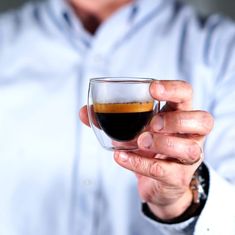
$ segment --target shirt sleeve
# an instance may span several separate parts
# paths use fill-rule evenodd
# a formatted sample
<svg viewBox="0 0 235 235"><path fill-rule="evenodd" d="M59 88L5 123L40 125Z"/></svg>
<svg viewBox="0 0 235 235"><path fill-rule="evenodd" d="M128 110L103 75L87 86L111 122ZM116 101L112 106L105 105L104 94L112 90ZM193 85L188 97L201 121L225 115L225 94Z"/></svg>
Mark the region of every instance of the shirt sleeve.
<svg viewBox="0 0 235 235"><path fill-rule="evenodd" d="M235 203L234 205L235 191L234 186L228 182L220 176L215 171L212 167L209 167L210 177L210 184L208 197L204 208L196 224L194 234L199 235L203 234L208 235L224 234L231 235L235 234Z"/></svg>
<svg viewBox="0 0 235 235"><path fill-rule="evenodd" d="M235 196L235 190L233 186L220 176L215 171L212 167L208 166L210 177L209 187L209 191L206 203L199 217L193 217L186 221L180 223L174 224L168 224L160 223L150 218L148 215L144 214L145 218L154 226L164 234L167 235L193 235L216 235L222 234L231 235L235 234L235 204L233 203Z"/></svg>
<svg viewBox="0 0 235 235"><path fill-rule="evenodd" d="M156 227L156 231L157 230L166 235L173 235L171 234L178 235L192 235L197 221L197 217L193 217L185 221L179 223L173 224L162 223L157 221L158 220L153 219L151 215L149 214L152 213L148 211L146 204L143 204L142 210L143 214L145 217L152 225Z"/></svg>
<svg viewBox="0 0 235 235"><path fill-rule="evenodd" d="M194 234L199 235L203 234L207 235L218 234L235 235L235 207L234 203L235 193L235 121L235 111L235 23L217 16L217 22L210 34L210 39L206 42L208 46L207 50L208 54L208 65L214 73L214 77L213 98L210 107L210 111L214 117L215 122L213 130L207 138L204 150L205 152L205 160L209 169L210 175L210 182L208 199L203 211L199 217L196 225Z"/></svg>

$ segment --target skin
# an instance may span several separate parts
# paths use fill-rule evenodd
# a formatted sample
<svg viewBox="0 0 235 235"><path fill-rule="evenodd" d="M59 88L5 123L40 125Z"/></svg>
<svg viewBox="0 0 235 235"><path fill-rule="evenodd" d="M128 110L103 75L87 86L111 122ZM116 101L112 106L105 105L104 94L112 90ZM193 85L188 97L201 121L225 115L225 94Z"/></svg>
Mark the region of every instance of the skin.
<svg viewBox="0 0 235 235"><path fill-rule="evenodd" d="M172 219L181 215L190 205L192 201L192 193L189 186L194 173L203 160L203 145L206 137L213 127L213 118L208 112L197 110L192 110L192 87L188 83L181 81L154 81L150 87L150 93L154 99L162 101L167 101L161 112L155 115L151 121L147 132L142 133L138 138L138 142L139 150L134 152L114 152L114 158L117 163L123 167L134 172L138 180L138 191L143 201L147 202L153 213L158 217L164 220ZM89 125L87 114L87 108L85 105L80 111L80 119L84 124Z"/></svg>
<svg viewBox="0 0 235 235"><path fill-rule="evenodd" d="M138 181L138 191L143 201L147 202L152 212L158 217L163 220L173 219L181 215L190 205L192 201L192 193L189 186L194 173L203 160L203 145L206 137L213 128L213 117L207 112L199 110L192 110L192 88L190 84L182 81L154 81L150 87L150 92L153 98L160 101L167 101L162 110L152 118L148 130L138 137L138 142L139 150L132 152L114 152L114 159L119 165L135 173ZM84 25L84 27L92 33L94 33L102 22L112 15L117 9L132 1L128 0L71 0L71 4L74 8ZM80 111L80 118L83 123L89 126L86 105Z"/></svg>
<svg viewBox="0 0 235 235"><path fill-rule="evenodd" d="M112 14L120 8L133 1L131 0L69 0L69 2L79 17L83 24L86 29L92 34L94 34L99 26L103 22L109 18Z"/></svg>

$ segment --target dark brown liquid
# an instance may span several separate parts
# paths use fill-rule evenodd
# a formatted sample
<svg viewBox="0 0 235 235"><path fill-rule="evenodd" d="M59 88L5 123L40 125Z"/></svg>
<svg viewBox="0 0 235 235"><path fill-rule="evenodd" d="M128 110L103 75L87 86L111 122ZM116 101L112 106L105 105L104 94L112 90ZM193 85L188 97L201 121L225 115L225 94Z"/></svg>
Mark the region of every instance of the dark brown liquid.
<svg viewBox="0 0 235 235"><path fill-rule="evenodd" d="M146 103L137 103L115 104L95 104L94 109L97 120L100 126L108 136L115 140L120 141L128 141L134 139L143 129L149 121L152 116L153 104L151 101Z"/></svg>

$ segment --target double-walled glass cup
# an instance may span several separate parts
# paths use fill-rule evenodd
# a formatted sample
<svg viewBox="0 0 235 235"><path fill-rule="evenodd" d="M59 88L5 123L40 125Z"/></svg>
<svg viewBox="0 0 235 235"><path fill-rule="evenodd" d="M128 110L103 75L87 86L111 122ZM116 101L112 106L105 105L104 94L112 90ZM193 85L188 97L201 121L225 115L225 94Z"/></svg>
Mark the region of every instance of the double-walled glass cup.
<svg viewBox="0 0 235 235"><path fill-rule="evenodd" d="M99 142L105 149L112 150L133 150L138 149L137 143L137 139L141 132L145 129L152 117L154 112L158 112L159 103L151 97L149 90L150 85L153 80L154 79L125 77L109 77L105 78L94 78L90 80L88 95L88 113L90 125L92 128Z"/></svg>

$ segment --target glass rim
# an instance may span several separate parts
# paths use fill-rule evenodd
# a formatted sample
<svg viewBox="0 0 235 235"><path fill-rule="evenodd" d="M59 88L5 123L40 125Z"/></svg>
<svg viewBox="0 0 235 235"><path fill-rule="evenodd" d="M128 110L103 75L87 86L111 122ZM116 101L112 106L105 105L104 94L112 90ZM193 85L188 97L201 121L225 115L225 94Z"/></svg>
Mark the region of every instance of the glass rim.
<svg viewBox="0 0 235 235"><path fill-rule="evenodd" d="M111 76L109 77L102 77L92 78L90 79L90 83L130 83L128 84L135 83L150 83L157 79L153 78L141 77L121 76Z"/></svg>

